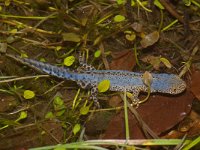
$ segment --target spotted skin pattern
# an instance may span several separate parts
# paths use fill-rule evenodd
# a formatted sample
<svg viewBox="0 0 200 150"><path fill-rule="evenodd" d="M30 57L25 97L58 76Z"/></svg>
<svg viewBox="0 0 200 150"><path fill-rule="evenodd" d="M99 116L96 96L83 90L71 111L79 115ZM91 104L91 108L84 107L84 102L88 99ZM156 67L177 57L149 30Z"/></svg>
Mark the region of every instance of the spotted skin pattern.
<svg viewBox="0 0 200 150"><path fill-rule="evenodd" d="M147 86L143 83L143 73L134 72L118 70L96 70L91 66L88 67L85 63L82 63L83 66L78 70L74 70L72 71L66 68L54 66L49 64L30 59L26 58L20 58L19 56L7 55L7 56L12 58L22 63L44 72L53 76L54 76L65 79L75 81L80 87L85 89L87 88L92 89L92 99L94 99L96 103L98 103L96 97L98 83L102 81L103 80L109 80L110 82L110 86L109 90L112 91L123 91L125 90L134 94L136 100L138 100L138 96L140 92L147 92L148 90ZM151 73L152 77L153 77L150 90L151 93L157 92L160 93L174 94L172 95L178 94L182 92L186 89L186 83L178 76L174 74L170 74L162 73L158 74L154 73Z"/></svg>

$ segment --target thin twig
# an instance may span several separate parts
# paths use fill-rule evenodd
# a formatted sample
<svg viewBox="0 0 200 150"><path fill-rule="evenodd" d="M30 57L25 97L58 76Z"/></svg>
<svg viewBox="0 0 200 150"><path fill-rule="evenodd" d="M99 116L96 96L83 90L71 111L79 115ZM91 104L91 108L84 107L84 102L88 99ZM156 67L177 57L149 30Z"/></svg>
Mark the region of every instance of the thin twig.
<svg viewBox="0 0 200 150"><path fill-rule="evenodd" d="M11 79L4 80L0 81L0 83L6 83L20 80L23 80L35 78L47 77L51 77L48 75L34 75L36 76L31 76L19 77Z"/></svg>

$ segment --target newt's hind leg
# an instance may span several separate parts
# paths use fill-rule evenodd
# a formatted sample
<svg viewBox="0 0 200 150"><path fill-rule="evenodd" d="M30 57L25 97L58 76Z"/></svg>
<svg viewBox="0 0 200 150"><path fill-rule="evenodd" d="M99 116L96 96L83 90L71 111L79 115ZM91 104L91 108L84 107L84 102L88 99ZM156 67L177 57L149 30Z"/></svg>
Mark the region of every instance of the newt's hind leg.
<svg viewBox="0 0 200 150"><path fill-rule="evenodd" d="M86 63L84 56L80 53L79 54L79 63L80 65L77 69L78 73L79 72L85 71L96 70L93 66Z"/></svg>
<svg viewBox="0 0 200 150"><path fill-rule="evenodd" d="M100 106L97 96L98 92L98 88L97 87L93 87L91 90L90 100L91 98L93 100L96 107L99 108L100 108Z"/></svg>
<svg viewBox="0 0 200 150"><path fill-rule="evenodd" d="M98 88L96 87L92 87L91 92L89 99L93 100L96 107L99 108L100 108L100 105L97 98L98 90ZM77 83L81 88L85 89L89 87L91 87L90 83L81 81L78 81Z"/></svg>
<svg viewBox="0 0 200 150"><path fill-rule="evenodd" d="M149 88L149 92L146 88L146 86L141 86L139 87L135 87L137 88L133 89L133 95L131 99L132 101L132 105L136 105L136 107L140 106L138 105L147 101L150 95L150 91L151 92ZM141 100L138 98L141 91L147 91L148 93L148 94L145 98Z"/></svg>
<svg viewBox="0 0 200 150"><path fill-rule="evenodd" d="M139 98L138 98L140 91L139 89L134 89L132 93L132 96L130 98L132 102L132 106L133 105L137 107L139 106L140 102Z"/></svg>

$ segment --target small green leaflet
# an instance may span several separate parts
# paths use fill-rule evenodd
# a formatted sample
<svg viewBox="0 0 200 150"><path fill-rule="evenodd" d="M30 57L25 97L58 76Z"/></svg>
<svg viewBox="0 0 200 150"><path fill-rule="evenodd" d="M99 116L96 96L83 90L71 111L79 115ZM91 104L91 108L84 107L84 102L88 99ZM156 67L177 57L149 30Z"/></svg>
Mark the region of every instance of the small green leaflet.
<svg viewBox="0 0 200 150"><path fill-rule="evenodd" d="M81 106L80 113L81 115L85 115L88 114L89 110L89 106L83 106L82 108Z"/></svg>
<svg viewBox="0 0 200 150"><path fill-rule="evenodd" d="M74 63L75 59L75 57L73 56L69 56L65 58L64 61L64 65L69 66L70 66Z"/></svg>
<svg viewBox="0 0 200 150"><path fill-rule="evenodd" d="M100 57L101 53L100 49L99 51L98 49L96 52L95 50L94 57L96 58Z"/></svg>
<svg viewBox="0 0 200 150"><path fill-rule="evenodd" d="M54 118L54 116L52 112L47 112L47 114L45 116L46 119L50 119Z"/></svg>
<svg viewBox="0 0 200 150"><path fill-rule="evenodd" d="M19 122L19 121L24 119L27 118L27 112L26 111L22 111L21 113L20 111L20 115L19 118L15 120L15 122Z"/></svg>
<svg viewBox="0 0 200 150"><path fill-rule="evenodd" d="M56 112L56 116L62 116L60 115L64 114L65 110L65 107L64 102L62 98L58 96L57 95L54 99L53 103L54 109Z"/></svg>
<svg viewBox="0 0 200 150"><path fill-rule="evenodd" d="M110 80L101 80L103 81L99 82L98 86L98 90L100 93L105 92L109 89L110 85Z"/></svg>
<svg viewBox="0 0 200 150"><path fill-rule="evenodd" d="M54 49L57 51L61 50L62 48L62 46L58 46Z"/></svg>
<svg viewBox="0 0 200 150"><path fill-rule="evenodd" d="M27 118L27 112L26 111L22 111L20 114L20 117L17 119L20 120Z"/></svg>
<svg viewBox="0 0 200 150"><path fill-rule="evenodd" d="M81 127L80 124L76 124L73 128L73 132L75 136L78 132L79 132Z"/></svg>
<svg viewBox="0 0 200 150"><path fill-rule="evenodd" d="M121 15L117 15L114 17L114 21L117 22L121 22L125 20L125 17Z"/></svg>
<svg viewBox="0 0 200 150"><path fill-rule="evenodd" d="M33 91L29 90L25 90L23 96L25 99L31 99L35 97L35 93Z"/></svg>
<svg viewBox="0 0 200 150"><path fill-rule="evenodd" d="M59 105L60 106L64 104L64 101L60 98L62 97L56 96L54 99L53 103L55 104L53 105Z"/></svg>
<svg viewBox="0 0 200 150"><path fill-rule="evenodd" d="M170 69L172 66L170 62L168 62L170 61L165 58L161 57L160 60L166 67Z"/></svg>

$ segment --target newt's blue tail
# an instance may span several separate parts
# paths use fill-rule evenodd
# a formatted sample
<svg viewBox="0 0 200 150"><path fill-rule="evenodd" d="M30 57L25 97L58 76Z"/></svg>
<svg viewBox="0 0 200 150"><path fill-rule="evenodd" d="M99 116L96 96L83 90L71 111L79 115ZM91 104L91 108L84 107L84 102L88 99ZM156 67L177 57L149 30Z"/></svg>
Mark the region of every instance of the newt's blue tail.
<svg viewBox="0 0 200 150"><path fill-rule="evenodd" d="M60 78L64 78L69 80L73 80L73 82L76 78L76 74L71 71L68 69L63 67L59 67L51 65L52 64L45 63L31 59L25 58L20 58L22 57L7 54L6 56L10 57L18 61L31 67L35 69L43 72Z"/></svg>

